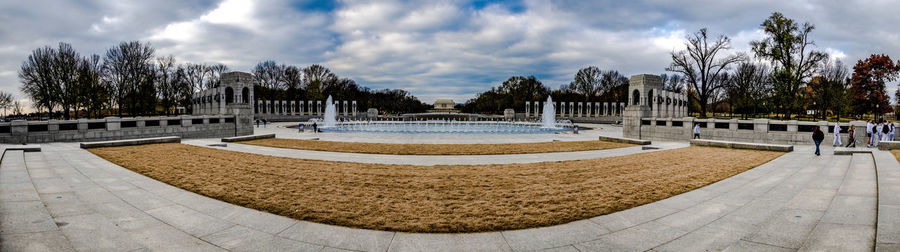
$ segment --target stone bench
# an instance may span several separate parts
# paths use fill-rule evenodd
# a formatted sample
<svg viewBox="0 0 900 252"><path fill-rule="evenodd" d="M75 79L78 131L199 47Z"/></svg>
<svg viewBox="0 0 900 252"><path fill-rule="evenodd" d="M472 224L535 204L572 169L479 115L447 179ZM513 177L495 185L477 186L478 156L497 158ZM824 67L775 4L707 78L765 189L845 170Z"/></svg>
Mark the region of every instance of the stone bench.
<svg viewBox="0 0 900 252"><path fill-rule="evenodd" d="M223 142L236 142L254 140L260 139L275 138L275 134L273 133L274 134L270 134L254 135L242 136L223 138L220 140Z"/></svg>
<svg viewBox="0 0 900 252"><path fill-rule="evenodd" d="M13 151L34 152L41 152L41 146L39 145L7 145L3 147L4 152L5 151Z"/></svg>
<svg viewBox="0 0 900 252"><path fill-rule="evenodd" d="M900 149L900 141L881 141L879 142L878 143L878 149L881 150L889 150Z"/></svg>
<svg viewBox="0 0 900 252"><path fill-rule="evenodd" d="M602 135L598 137L600 141L612 142L619 143L623 143L639 145L650 145L652 141L646 140L635 139L603 136Z"/></svg>
<svg viewBox="0 0 900 252"><path fill-rule="evenodd" d="M80 146L83 149L93 148L108 147L128 146L137 145L151 144L166 143L181 143L181 137L177 136L170 136L168 137L146 138L137 139L119 140L110 141L90 142L81 143Z"/></svg>
<svg viewBox="0 0 900 252"><path fill-rule="evenodd" d="M701 146L716 147L727 148L740 149L761 150L772 151L785 152L789 152L793 151L793 146L789 145L766 144L758 143L735 142L727 141L710 140L698 139L692 139L689 143L693 146Z"/></svg>
<svg viewBox="0 0 900 252"><path fill-rule="evenodd" d="M870 154L872 153L872 149L864 148L854 148L838 147L834 149L834 155L843 155L862 154Z"/></svg>

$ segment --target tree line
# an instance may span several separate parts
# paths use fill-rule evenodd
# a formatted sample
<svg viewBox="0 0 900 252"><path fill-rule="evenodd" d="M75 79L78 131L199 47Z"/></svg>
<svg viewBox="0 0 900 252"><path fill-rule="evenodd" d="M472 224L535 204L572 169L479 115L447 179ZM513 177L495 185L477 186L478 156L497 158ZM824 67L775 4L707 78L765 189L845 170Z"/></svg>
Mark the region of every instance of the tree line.
<svg viewBox="0 0 900 252"><path fill-rule="evenodd" d="M318 100L325 100L329 94L335 100L357 101L357 110L364 111L371 107L383 112L392 113L414 113L427 111L431 106L422 102L406 91L399 89L390 89L374 90L360 86L352 79L339 77L326 67L316 64L305 67L300 67L276 63L270 59L259 63L251 70L258 80L259 85L255 86L254 92L257 99L272 100L293 100L297 101Z"/></svg>
<svg viewBox="0 0 900 252"><path fill-rule="evenodd" d="M154 48L148 43L131 41L121 43L108 49L103 56L95 54L83 56L67 43L59 43L57 47L46 46L33 50L23 63L18 71L22 91L31 101L33 106L39 113L51 118L97 118L111 115L126 116L135 116L179 113L177 108L182 107L187 114L191 111L193 94L201 90L219 87L221 74L230 71L225 64L177 63L173 55L157 57ZM325 67L317 64L302 68L277 64L273 61L262 61L252 71L257 81L254 89L257 98L275 100L323 100L328 94L339 100L358 100L358 108L365 109L372 107L391 112L422 112L430 107L403 90L372 90L359 86L351 79L338 77ZM0 93L0 108L13 108L16 114L22 114L22 106L8 93Z"/></svg>
<svg viewBox="0 0 900 252"><path fill-rule="evenodd" d="M469 113L500 113L507 108L512 108L517 111L524 111L526 101L544 101L549 95L556 101L615 102L623 102L627 100L628 78L616 70L608 70L604 71L595 66L590 66L580 69L575 75L573 81L565 85L561 85L559 89L551 90L534 76L512 76L498 86L478 94L473 98L467 101L460 107L461 111Z"/></svg>
<svg viewBox="0 0 900 252"><path fill-rule="evenodd" d="M825 52L815 49L815 41L809 37L815 26L807 22L802 23L775 12L759 26L766 37L750 43L751 52L732 52L731 41L726 35L711 36L705 27L685 38L685 49L671 52L671 63L664 69L670 73L660 74L664 90L688 95L689 111L706 118L710 112L739 114L743 117L774 114L786 119L812 111L817 118L872 115L879 116L894 110L886 92L886 83L897 80L900 70L900 60L895 64L888 55L876 54L858 61L851 69L839 60L831 59ZM466 112L500 113L507 107L523 112L525 101L545 100L548 95L557 101L576 101L627 102L628 78L614 70L601 71L598 67L590 66L578 70L570 83L551 91L534 77L515 76L467 101L461 108ZM900 89L896 95L900 103Z"/></svg>
<svg viewBox="0 0 900 252"><path fill-rule="evenodd" d="M893 110L885 90L885 84L896 79L900 69L900 62L894 64L889 56L872 54L869 58L860 60L850 69L839 60L831 59L827 53L815 49L815 41L809 37L815 26L807 22L802 23L775 12L759 26L766 37L750 43L751 53L739 52L731 53L730 39L723 35L712 38L704 28L686 38L686 49L671 53L672 63L665 69L679 75L684 81L692 112L697 112L700 117L706 117L709 111L737 113L745 118L749 115L770 114L780 115L784 119L790 119L794 115L803 115L812 112L816 118L871 115L878 116Z"/></svg>
<svg viewBox="0 0 900 252"><path fill-rule="evenodd" d="M129 116L164 114L174 113L177 106L190 108L192 95L195 91L218 86L220 75L229 70L224 64L197 64L193 63L177 64L173 56L155 57L155 50L150 44L137 41L121 43L108 49L103 57L97 54L82 56L69 44L60 42L58 47L45 46L34 50L22 64L18 72L18 76L22 84L21 89L30 99L35 109L53 118L103 117L109 115Z"/></svg>

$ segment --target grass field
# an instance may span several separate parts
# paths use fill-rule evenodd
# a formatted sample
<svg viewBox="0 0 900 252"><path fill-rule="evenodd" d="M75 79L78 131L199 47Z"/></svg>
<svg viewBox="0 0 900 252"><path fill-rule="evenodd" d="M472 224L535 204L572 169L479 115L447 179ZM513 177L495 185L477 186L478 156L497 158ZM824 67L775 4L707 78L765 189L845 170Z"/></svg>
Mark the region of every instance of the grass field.
<svg viewBox="0 0 900 252"><path fill-rule="evenodd" d="M634 146L629 144L600 141L595 140L589 141L548 142L532 143L492 144L401 144L342 142L294 139L271 138L239 142L245 144L269 147L321 151L355 153L403 155L480 155L503 154L516 154L562 152L597 150Z"/></svg>
<svg viewBox="0 0 900 252"><path fill-rule="evenodd" d="M95 154L121 166L163 182L220 200L301 220L359 228L413 232L474 232L519 229L556 225L619 211L667 198L729 177L779 157L784 153L701 147L693 147L589 160L521 164L436 166L386 165L294 159L236 152L179 144L158 144L152 145L89 149Z"/></svg>

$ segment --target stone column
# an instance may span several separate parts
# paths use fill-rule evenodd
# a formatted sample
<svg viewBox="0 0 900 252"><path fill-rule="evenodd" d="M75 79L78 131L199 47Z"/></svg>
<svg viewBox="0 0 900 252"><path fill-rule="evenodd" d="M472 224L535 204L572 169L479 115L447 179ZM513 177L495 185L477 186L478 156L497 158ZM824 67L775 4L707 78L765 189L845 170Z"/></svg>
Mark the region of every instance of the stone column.
<svg viewBox="0 0 900 252"><path fill-rule="evenodd" d="M357 113L357 103L354 99L354 102L353 100L351 104L351 108L352 116L355 117L356 117Z"/></svg>
<svg viewBox="0 0 900 252"><path fill-rule="evenodd" d="M582 103L580 102L576 102L575 105L575 109L576 109L574 113L573 112L573 117L580 117L581 115Z"/></svg>
<svg viewBox="0 0 900 252"><path fill-rule="evenodd" d="M323 115L322 103L324 103L321 101L316 101L316 114L319 115Z"/></svg>
<svg viewBox="0 0 900 252"><path fill-rule="evenodd" d="M525 117L527 118L531 116L530 114L531 110L531 102L529 101L525 101Z"/></svg>
<svg viewBox="0 0 900 252"><path fill-rule="evenodd" d="M588 106L592 105L591 104L590 102L581 102L581 109L579 110L577 110L581 112L581 117L588 117L588 113L589 111Z"/></svg>
<svg viewBox="0 0 900 252"><path fill-rule="evenodd" d="M290 115L292 116L296 115L296 101L292 101L294 100L290 101Z"/></svg>
<svg viewBox="0 0 900 252"><path fill-rule="evenodd" d="M662 91L663 99L663 104L662 109L663 117L672 117L672 94L667 91Z"/></svg>
<svg viewBox="0 0 900 252"><path fill-rule="evenodd" d="M554 107L555 111L554 112L556 115L558 117L562 116L564 112L562 111L565 109L560 106L562 103L560 102L556 102L556 106Z"/></svg>
<svg viewBox="0 0 900 252"><path fill-rule="evenodd" d="M343 110L343 116L349 116L349 102L345 100L343 102L342 100Z"/></svg>
<svg viewBox="0 0 900 252"><path fill-rule="evenodd" d="M574 117L574 111L575 107L574 102L569 102L568 105L567 111L568 115L570 118Z"/></svg>

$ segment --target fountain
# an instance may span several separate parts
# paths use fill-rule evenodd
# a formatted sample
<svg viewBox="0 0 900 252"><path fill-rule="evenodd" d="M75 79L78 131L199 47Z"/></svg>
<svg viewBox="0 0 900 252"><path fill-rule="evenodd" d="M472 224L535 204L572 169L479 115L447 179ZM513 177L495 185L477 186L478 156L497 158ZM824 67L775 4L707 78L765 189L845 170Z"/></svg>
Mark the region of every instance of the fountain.
<svg viewBox="0 0 900 252"><path fill-rule="evenodd" d="M325 124L321 127L323 128L327 128L334 127L336 126L336 109L334 103L333 105L332 97L329 95L326 101L326 107L323 120Z"/></svg>
<svg viewBox="0 0 900 252"><path fill-rule="evenodd" d="M542 121L542 127L540 128L550 128L557 129L556 125L555 114L555 109L553 104L552 97L548 96L548 98L543 108Z"/></svg>

